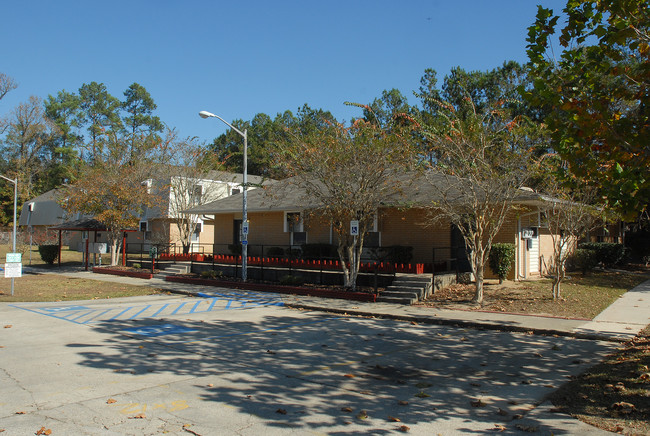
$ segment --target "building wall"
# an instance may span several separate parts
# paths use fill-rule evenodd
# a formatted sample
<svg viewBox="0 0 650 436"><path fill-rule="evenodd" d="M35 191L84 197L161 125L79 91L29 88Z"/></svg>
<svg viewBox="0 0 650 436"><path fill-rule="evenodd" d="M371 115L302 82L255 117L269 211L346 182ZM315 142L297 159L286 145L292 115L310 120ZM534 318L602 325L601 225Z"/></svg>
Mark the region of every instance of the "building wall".
<svg viewBox="0 0 650 436"><path fill-rule="evenodd" d="M436 262L444 261L457 256L451 252L452 238L451 224L442 222L429 226L430 218L426 210L413 208L404 210L396 209L386 209L381 211L378 217L378 229L381 233L381 246L386 247L393 245L409 246L413 247L413 263L430 263L434 261L434 251ZM291 234L284 231L284 212L270 212L258 213L249 213L250 231L248 239L251 249L255 246L264 245L265 247L280 246L286 247L290 244ZM519 211L510 215L493 241L516 244L518 258L508 278L515 279L517 271L515 267L520 266L521 276L525 270L526 276L539 275L539 270L530 271L530 257L526 242L519 233L519 214L529 213ZM241 214L225 214L215 216L214 227L214 243L223 248L222 252L228 253L227 246L233 243L233 219L241 219ZM304 228L307 233L307 243L333 243L329 222L311 215L305 222ZM539 257L544 259L547 265L552 255L552 242L547 228L539 228L537 213L522 216L520 227L538 227L538 238ZM486 265L486 278L496 278L493 272Z"/></svg>
<svg viewBox="0 0 650 436"><path fill-rule="evenodd" d="M384 209L379 216L379 230L381 234L381 245L385 247L394 245L409 246L413 247L413 262L420 263L432 263L434 255L433 247L437 247L434 257L438 260L453 257L448 249L451 245L451 228L448 224L438 223L433 226L427 224L427 211L423 209L408 209L404 210L394 209Z"/></svg>

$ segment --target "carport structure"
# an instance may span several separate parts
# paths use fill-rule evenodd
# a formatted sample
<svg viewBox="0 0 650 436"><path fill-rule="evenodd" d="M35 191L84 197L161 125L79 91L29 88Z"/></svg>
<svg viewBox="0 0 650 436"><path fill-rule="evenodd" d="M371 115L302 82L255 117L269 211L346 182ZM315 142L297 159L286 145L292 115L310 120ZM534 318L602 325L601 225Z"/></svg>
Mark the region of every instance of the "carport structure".
<svg viewBox="0 0 650 436"><path fill-rule="evenodd" d="M62 231L70 231L93 232L94 236L93 241L97 243L97 236L98 232L106 232L110 230L98 220L91 218L82 219L66 222L49 228L52 230L58 230L58 266L61 267L61 258L62 236ZM122 248L122 266L126 265L126 253L125 249L126 245L126 236L127 232L135 232L135 229L125 229L121 230L123 237ZM84 252L85 254L85 269L88 270L89 238L87 238L85 244Z"/></svg>

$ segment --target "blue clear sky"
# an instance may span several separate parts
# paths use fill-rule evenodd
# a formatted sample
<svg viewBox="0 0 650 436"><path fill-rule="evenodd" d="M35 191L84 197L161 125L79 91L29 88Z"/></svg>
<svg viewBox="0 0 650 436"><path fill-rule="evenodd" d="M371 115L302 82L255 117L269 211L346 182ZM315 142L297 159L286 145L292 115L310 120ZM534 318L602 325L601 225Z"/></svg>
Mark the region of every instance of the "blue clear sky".
<svg viewBox="0 0 650 436"><path fill-rule="evenodd" d="M342 121L361 115L358 108L344 106L345 101L367 103L380 96L383 89L398 88L415 105L413 94L426 67L437 70L440 80L454 65L470 70L488 70L500 65L507 60L526 61L525 38L539 3L560 12L566 0L429 0L261 1L112 0L108 2L52 0L17 1L3 2L0 32L0 71L12 76L20 85L0 102L0 117L31 95L45 98L63 89L76 93L83 83L103 82L113 96L122 99L124 90L135 81L145 87L158 105L157 113L168 126L177 128L181 136L196 136L208 142L228 128L216 119L202 119L196 114L204 109L228 119L250 119L258 112L274 115L287 109L294 112L304 104L329 110Z"/></svg>

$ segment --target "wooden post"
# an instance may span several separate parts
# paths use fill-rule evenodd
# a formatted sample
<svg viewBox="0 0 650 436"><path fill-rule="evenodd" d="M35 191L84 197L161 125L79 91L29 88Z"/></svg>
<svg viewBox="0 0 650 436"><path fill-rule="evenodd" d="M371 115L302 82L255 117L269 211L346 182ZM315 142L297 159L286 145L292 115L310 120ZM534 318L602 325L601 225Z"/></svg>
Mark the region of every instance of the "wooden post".
<svg viewBox="0 0 650 436"><path fill-rule="evenodd" d="M58 233L59 233L58 244L58 267L62 266L61 265L61 252L62 236L62 230L59 230Z"/></svg>

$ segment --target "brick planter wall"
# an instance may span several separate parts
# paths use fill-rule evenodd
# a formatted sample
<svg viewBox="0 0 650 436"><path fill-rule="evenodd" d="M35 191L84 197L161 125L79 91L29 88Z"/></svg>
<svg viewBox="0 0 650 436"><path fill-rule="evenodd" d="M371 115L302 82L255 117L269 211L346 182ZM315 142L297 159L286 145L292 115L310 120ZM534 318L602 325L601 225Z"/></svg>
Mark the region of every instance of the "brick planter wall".
<svg viewBox="0 0 650 436"><path fill-rule="evenodd" d="M91 270L95 273L115 275L122 276L137 278L146 279L151 279L153 276L153 274L149 272L143 272L127 271L115 269L104 267L95 267Z"/></svg>
<svg viewBox="0 0 650 436"><path fill-rule="evenodd" d="M167 276L164 280L172 282L202 285L226 287L241 289L250 290L312 296L318 297L343 299L366 302L375 302L376 294L353 292L349 292L294 286L279 285L256 283L248 283L222 280L184 277Z"/></svg>

